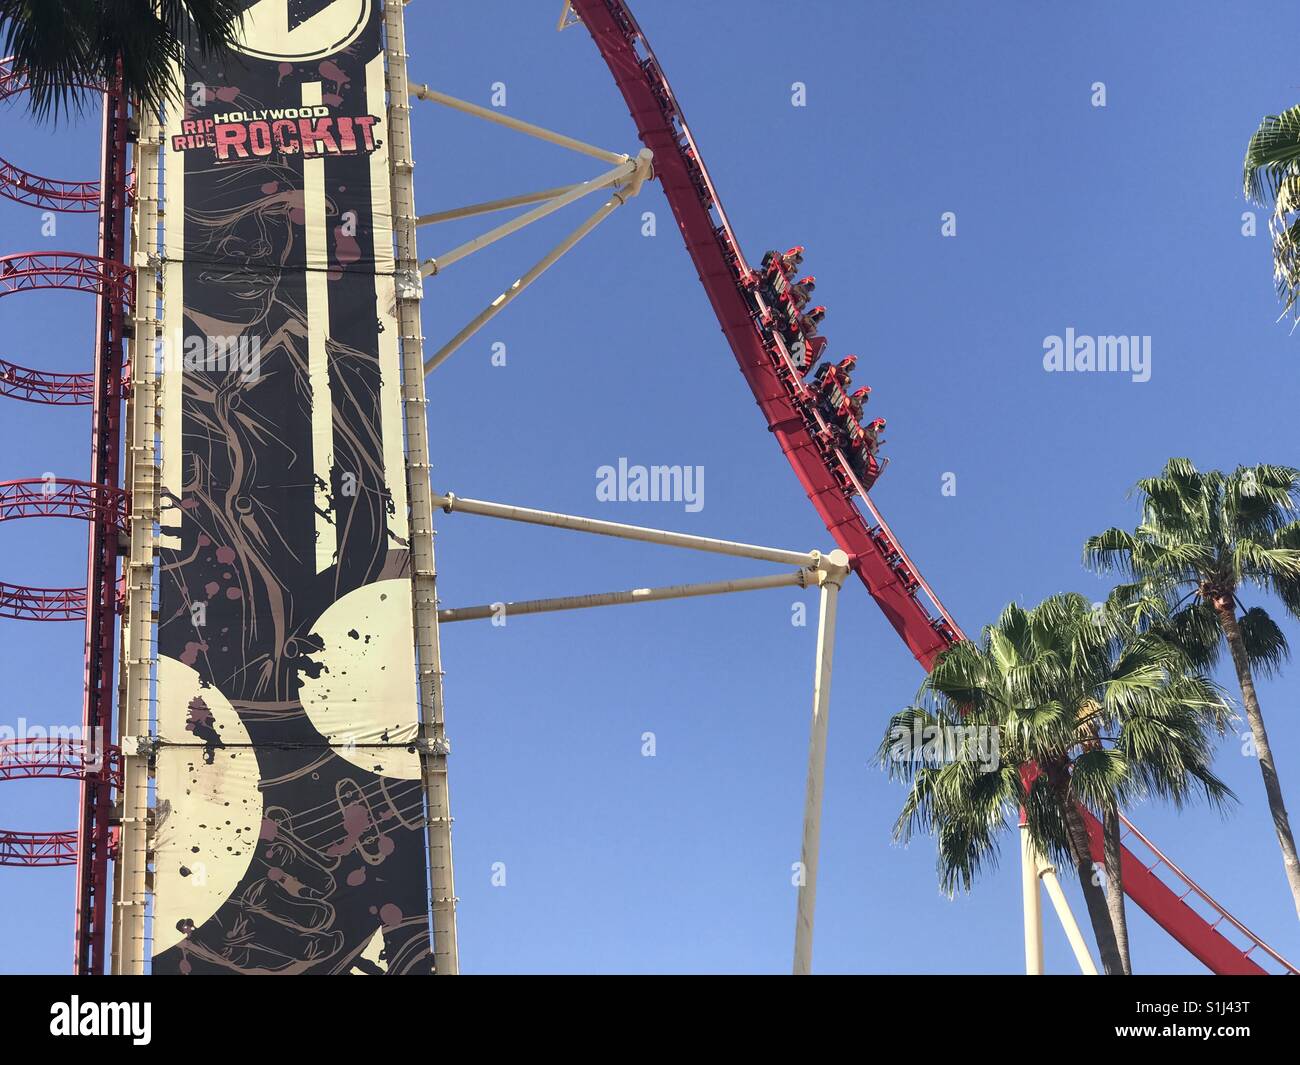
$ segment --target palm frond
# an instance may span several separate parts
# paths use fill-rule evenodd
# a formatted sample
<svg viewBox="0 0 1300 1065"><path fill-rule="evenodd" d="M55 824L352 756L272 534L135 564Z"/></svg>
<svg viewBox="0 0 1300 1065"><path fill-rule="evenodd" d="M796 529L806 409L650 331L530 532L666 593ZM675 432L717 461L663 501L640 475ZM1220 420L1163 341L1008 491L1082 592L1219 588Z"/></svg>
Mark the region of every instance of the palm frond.
<svg viewBox="0 0 1300 1065"><path fill-rule="evenodd" d="M0 0L0 53L11 56L26 78L29 109L37 119L55 121L84 109L100 89L121 77L125 93L153 108L174 97L178 87L176 73L188 43L196 46L202 54L226 53L237 40L246 4L241 0L161 0L155 5L137 0Z"/></svg>
<svg viewBox="0 0 1300 1065"><path fill-rule="evenodd" d="M1243 194L1252 202L1263 207L1272 206L1284 182L1300 158L1300 104L1279 114L1264 117L1248 143L1243 164Z"/></svg>
<svg viewBox="0 0 1300 1065"><path fill-rule="evenodd" d="M1263 608L1256 606L1245 611L1239 618L1239 624L1246 653L1253 669L1266 677L1276 676L1282 665L1289 657L1289 646L1284 633Z"/></svg>

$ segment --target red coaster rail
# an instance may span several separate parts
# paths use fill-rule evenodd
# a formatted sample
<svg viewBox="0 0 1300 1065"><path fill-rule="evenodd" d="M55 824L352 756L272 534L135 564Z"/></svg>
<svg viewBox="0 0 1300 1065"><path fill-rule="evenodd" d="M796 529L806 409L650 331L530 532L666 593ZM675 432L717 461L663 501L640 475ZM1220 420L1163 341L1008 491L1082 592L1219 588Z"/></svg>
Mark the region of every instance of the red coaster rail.
<svg viewBox="0 0 1300 1065"><path fill-rule="evenodd" d="M779 344L773 346L764 327L761 297L755 311L754 278L661 65L624 0L570 0L575 13L589 31L623 96L643 142L654 154L654 167L717 319L768 426L837 545L848 553L853 569L912 654L928 671L942 652L965 637L864 492L865 515L853 501L858 488L839 454L828 449L816 423L810 426L802 381ZM1293 973L1295 969L1203 892L1171 862L1163 862L1183 890L1180 896L1126 848L1122 857L1126 893L1180 944L1215 973L1264 975L1268 971L1251 956L1257 949ZM1185 901L1193 893L1217 914L1210 922ZM1237 946L1218 929L1225 922L1242 934L1251 946ZM1102 861L1097 822L1088 813L1094 860Z"/></svg>
<svg viewBox="0 0 1300 1065"><path fill-rule="evenodd" d="M100 748L93 746L88 750L84 741L59 737L51 738L19 738L0 742L0 781L23 779L81 779L89 769L94 772L105 771L115 786L121 782L121 753L117 747L107 746Z"/></svg>
<svg viewBox="0 0 1300 1065"><path fill-rule="evenodd" d="M13 585L0 581L0 618L39 621L85 621L87 598L84 587L50 589Z"/></svg>
<svg viewBox="0 0 1300 1065"><path fill-rule="evenodd" d="M100 179L96 182L63 182L38 177L0 159L0 194L28 206L59 211L95 211L99 217L97 254L68 251L18 253L0 257L0 297L27 291L50 289L86 292L96 297L96 325L93 368L88 374L48 373L0 362L0 395L53 405L91 406L90 467L88 481L22 481L0 484L0 520L31 516L81 517L90 523L85 589L42 589L0 585L0 616L37 620L82 620L85 625L81 734L104 747L112 740L115 646L119 600L119 547L126 537L127 498L121 487L121 419L126 389L125 345L134 298L134 271L125 262L131 189L129 168L132 127L129 102L115 83L91 88L103 101ZM75 973L100 974L106 969L106 932L110 923L109 872L115 828L114 790L118 782L106 764L87 764L78 772L80 814L76 832L39 835L9 832L0 835L0 863L33 866L76 864ZM0 61L0 102L26 90L25 74L8 59Z"/></svg>
<svg viewBox="0 0 1300 1065"><path fill-rule="evenodd" d="M19 203L41 209L65 212L86 213L98 211L100 204L100 185L98 181L69 181L40 177L0 158L0 195ZM11 59L0 59L0 104L29 88L22 71L16 68Z"/></svg>
<svg viewBox="0 0 1300 1065"><path fill-rule="evenodd" d="M30 868L41 868L77 865L77 835L75 831L44 833L34 833L0 830L0 866L12 866Z"/></svg>
<svg viewBox="0 0 1300 1065"><path fill-rule="evenodd" d="M93 374L78 374L56 373L25 368L0 358L0 396L13 398L24 401L52 405L86 405L92 403L94 382Z"/></svg>
<svg viewBox="0 0 1300 1065"><path fill-rule="evenodd" d="M0 483L0 522L32 517L59 517L85 520L113 535L125 532L127 525L127 498L122 490L77 480L27 479ZM61 588L43 588L0 582L0 618L36 621L85 621L87 616L87 593L85 587Z"/></svg>

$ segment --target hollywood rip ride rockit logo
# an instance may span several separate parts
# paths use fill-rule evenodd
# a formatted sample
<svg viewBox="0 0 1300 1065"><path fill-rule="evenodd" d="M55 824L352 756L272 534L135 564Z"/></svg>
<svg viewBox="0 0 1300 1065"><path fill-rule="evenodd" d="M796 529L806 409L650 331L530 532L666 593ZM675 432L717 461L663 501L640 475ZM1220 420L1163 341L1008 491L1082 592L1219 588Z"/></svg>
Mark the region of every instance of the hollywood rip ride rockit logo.
<svg viewBox="0 0 1300 1065"><path fill-rule="evenodd" d="M269 157L301 155L309 158L373 153L377 147L375 128L380 120L374 115L337 115L326 105L304 106L218 113L210 118L183 120L180 133L172 137L172 150L183 152L204 149L212 150L218 163Z"/></svg>

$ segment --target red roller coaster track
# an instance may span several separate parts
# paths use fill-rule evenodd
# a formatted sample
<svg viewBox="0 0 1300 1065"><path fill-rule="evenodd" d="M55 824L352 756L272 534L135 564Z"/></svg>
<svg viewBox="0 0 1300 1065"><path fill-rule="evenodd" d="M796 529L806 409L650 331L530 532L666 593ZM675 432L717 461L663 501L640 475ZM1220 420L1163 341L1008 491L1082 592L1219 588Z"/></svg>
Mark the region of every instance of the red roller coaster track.
<svg viewBox="0 0 1300 1065"><path fill-rule="evenodd" d="M41 867L69 866L77 863L77 832L33 833L0 830L0 866Z"/></svg>
<svg viewBox="0 0 1300 1065"><path fill-rule="evenodd" d="M0 158L0 195L20 203L46 210L87 213L98 211L100 204L100 184L96 181L67 181L44 178L30 173ZM23 73L15 69L11 60L0 60L0 103L28 89Z"/></svg>
<svg viewBox="0 0 1300 1065"><path fill-rule="evenodd" d="M0 741L0 781L39 779L63 779L84 781L88 775L101 774L116 786L121 782L121 756L119 748L107 746L87 765L87 746L83 741L60 738L28 738ZM36 833L0 830L0 865L33 868L76 865L78 833L74 831Z"/></svg>
<svg viewBox="0 0 1300 1065"><path fill-rule="evenodd" d="M587 28L620 89L644 144L654 153L654 167L720 325L769 427L835 542L849 555L854 569L885 616L923 667L929 670L942 652L965 636L900 545L868 497L861 495L868 514L857 509L841 455L830 454L804 416L800 378L779 346L774 347L754 307L753 276L671 88L649 44L624 0L572 0L571 6ZM1125 892L1169 934L1212 971L1219 974L1265 974L1267 970L1251 956L1258 950L1292 973L1297 972L1129 825L1131 837L1155 855L1155 862L1145 863L1126 848L1122 857ZM1101 861L1099 826L1089 814L1095 860ZM1178 885L1175 891L1154 873L1162 864ZM1248 943L1240 947L1219 930L1225 924ZM1190 896L1212 912L1209 920L1187 902Z"/></svg>
<svg viewBox="0 0 1300 1065"><path fill-rule="evenodd" d="M120 489L94 485L88 482L28 479L0 484L0 522L28 517L54 517L77 518L120 531L126 529L126 496ZM87 598L86 588L41 588L0 583L0 618L40 621L86 620Z"/></svg>
<svg viewBox="0 0 1300 1065"><path fill-rule="evenodd" d="M55 373L29 369L0 359L0 395L30 402L52 405L85 405L92 402L94 382L93 374L75 374Z"/></svg>
<svg viewBox="0 0 1300 1065"><path fill-rule="evenodd" d="M64 621L85 620L87 598L85 588L58 588L50 589L11 585L0 581L0 618L40 621Z"/></svg>
<svg viewBox="0 0 1300 1065"><path fill-rule="evenodd" d="M20 253L0 257L0 296L26 291L49 289L81 291L100 296L114 296L121 306L123 313L129 311L132 299L133 273L122 263L97 256L78 252L56 251L39 253Z"/></svg>
<svg viewBox="0 0 1300 1065"><path fill-rule="evenodd" d="M33 620L83 620L86 626L82 721L83 735L111 737L118 581L118 548L126 532L127 499L119 484L125 341L134 295L134 272L125 264L127 216L132 197L128 162L130 134L129 104L116 83L93 89L103 95L101 175L97 182L64 182L38 177L0 159L0 195L25 204L55 211L99 213L98 255L75 252L24 253L0 257L0 295L52 288L96 295L96 334L93 371L82 375L36 371L0 361L0 395L51 405L92 405L90 481L17 481L0 484L0 521L27 516L79 517L91 522L85 589L45 589L0 585L0 616ZM77 865L74 972L100 974L105 969L105 936L109 921L108 865L112 857L113 790L118 781L111 766L80 768L79 829L70 833L37 834L7 832L0 835L0 864ZM0 102L27 89L25 78L10 60L0 60ZM58 752L44 752L57 763Z"/></svg>
<svg viewBox="0 0 1300 1065"><path fill-rule="evenodd" d="M109 523L125 534L127 524L126 493L120 488L76 480L24 479L0 483L0 521L31 517L62 517Z"/></svg>
<svg viewBox="0 0 1300 1065"><path fill-rule="evenodd" d="M64 738L30 738L0 741L0 781L24 779L82 779L87 773L87 746L83 741ZM121 782L121 754L119 748L108 746L101 752L93 748L89 772L104 772L115 786Z"/></svg>

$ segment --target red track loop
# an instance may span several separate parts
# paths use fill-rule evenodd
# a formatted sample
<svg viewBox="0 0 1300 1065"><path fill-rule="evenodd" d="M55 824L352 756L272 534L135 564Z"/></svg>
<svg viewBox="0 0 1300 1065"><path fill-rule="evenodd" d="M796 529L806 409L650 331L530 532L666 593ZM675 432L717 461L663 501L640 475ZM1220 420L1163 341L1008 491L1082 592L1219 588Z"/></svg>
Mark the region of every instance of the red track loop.
<svg viewBox="0 0 1300 1065"><path fill-rule="evenodd" d="M76 831L50 833L31 833L0 830L0 866L11 866L32 868L76 865L77 857L76 851L77 837Z"/></svg>
<svg viewBox="0 0 1300 1065"><path fill-rule="evenodd" d="M80 780L89 775L105 774L114 787L121 785L121 753L117 747L107 747L101 753L92 748L89 764L86 757L86 746L81 740L59 739L20 739L0 741L0 781L27 779L61 779Z"/></svg>
<svg viewBox="0 0 1300 1065"><path fill-rule="evenodd" d="M75 182L44 178L30 173L0 158L0 195L23 204L49 210L68 212L96 212L99 208L99 181ZM28 86L21 72L15 70L10 59L0 60L0 102L27 90Z"/></svg>
<svg viewBox="0 0 1300 1065"><path fill-rule="evenodd" d="M87 405L93 400L94 374L74 374L54 373L24 368L0 359L0 395L25 401L50 405Z"/></svg>
<svg viewBox="0 0 1300 1065"><path fill-rule="evenodd" d="M726 338L771 430L834 540L849 555L855 572L911 652L928 671L942 652L964 636L868 498L863 496L869 519L854 505L851 490L858 487L844 474L843 457L828 450L820 426L810 423L800 391L803 385L781 348L764 335L762 302L751 303L752 272L745 259L697 147L662 69L624 0L571 0L572 7L592 36L625 99L643 143L654 153L654 168ZM1253 937L1251 948L1238 947L1217 929L1226 920L1238 930L1245 927L1220 908L1212 924L1182 900L1199 888L1172 863L1164 862L1180 885L1177 893L1150 872L1148 866L1126 849L1122 857L1126 893L1176 940L1216 974L1265 974L1251 955L1258 946L1275 958L1281 957ZM1091 832L1097 833L1097 822L1088 814ZM1102 854L1094 838L1094 859Z"/></svg>
<svg viewBox="0 0 1300 1065"><path fill-rule="evenodd" d="M109 262L96 256L75 252L51 252L47 253L24 253L0 257L0 296L31 290L58 289L89 292L96 295L115 296L121 304L124 313L129 313L133 284L133 272L123 264Z"/></svg>
<svg viewBox="0 0 1300 1065"><path fill-rule="evenodd" d="M0 581L0 618L37 621L84 621L86 617L87 598L85 588L49 589L15 586Z"/></svg>
<svg viewBox="0 0 1300 1065"><path fill-rule="evenodd" d="M122 489L73 480L26 479L0 483L0 522L27 517L63 517L110 523L123 533L127 529L127 495Z"/></svg>
<svg viewBox="0 0 1300 1065"><path fill-rule="evenodd" d="M80 481L54 481L30 479L0 483L0 522L29 517L54 517L75 518L109 525L124 533L127 525L127 498L124 491ZM85 621L88 597L85 588L48 589L13 585L0 581L0 618L36 621Z"/></svg>

